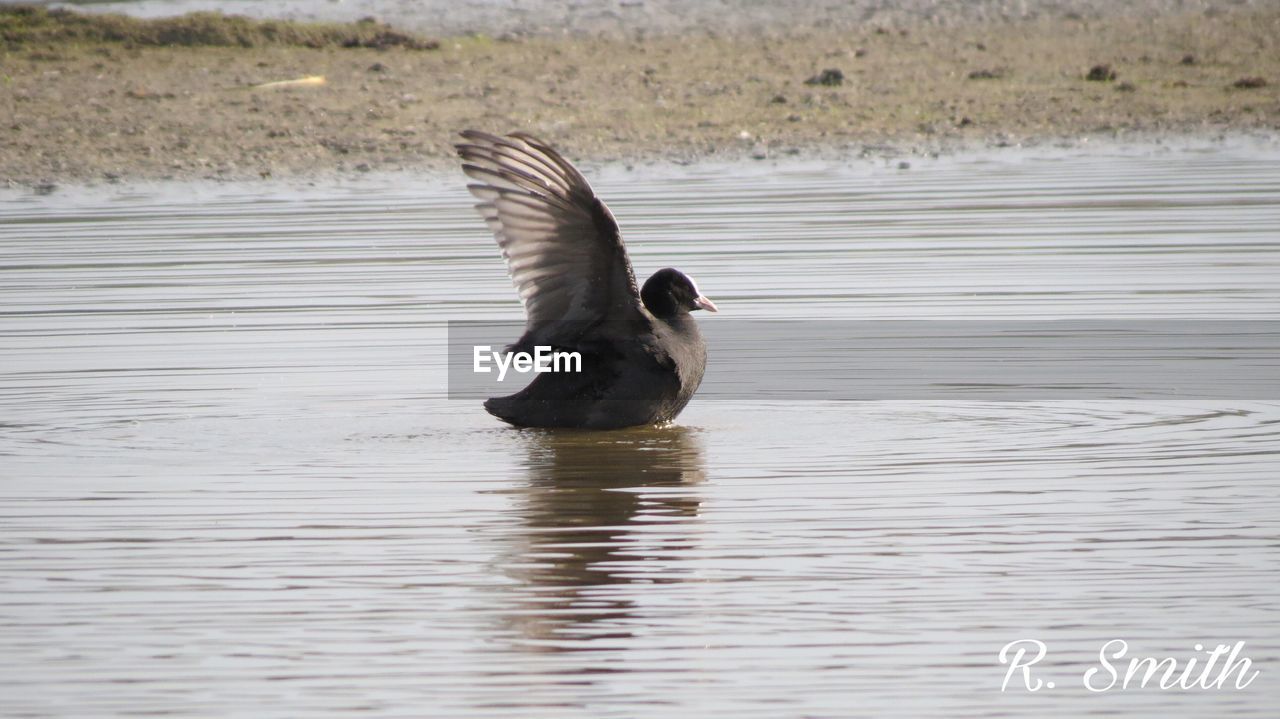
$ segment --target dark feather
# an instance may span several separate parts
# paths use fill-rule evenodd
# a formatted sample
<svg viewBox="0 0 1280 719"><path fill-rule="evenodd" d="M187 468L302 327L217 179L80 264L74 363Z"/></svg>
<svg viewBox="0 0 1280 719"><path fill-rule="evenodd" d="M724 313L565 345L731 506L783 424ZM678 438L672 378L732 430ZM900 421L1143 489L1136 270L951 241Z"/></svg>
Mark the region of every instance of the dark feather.
<svg viewBox="0 0 1280 719"><path fill-rule="evenodd" d="M456 145L465 173L478 183L468 187L480 202L475 205L494 234L527 313L526 337L516 344L562 344L572 341L572 335L602 322L629 324L648 321L617 223L578 170L545 143L523 132L501 137L477 131L461 133L466 142Z"/></svg>

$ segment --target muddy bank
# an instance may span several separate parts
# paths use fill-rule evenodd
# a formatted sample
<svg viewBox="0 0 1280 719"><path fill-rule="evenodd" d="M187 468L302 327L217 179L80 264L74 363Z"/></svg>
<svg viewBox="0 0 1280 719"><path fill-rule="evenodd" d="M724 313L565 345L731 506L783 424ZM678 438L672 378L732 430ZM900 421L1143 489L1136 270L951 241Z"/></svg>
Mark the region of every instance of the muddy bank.
<svg viewBox="0 0 1280 719"><path fill-rule="evenodd" d="M143 19L112 13L93 15L26 4L19 4L0 9L0 44L9 50L80 44L118 44L129 48L143 46L212 46L250 48L268 46L297 46L313 48L377 48L402 47L415 50L438 49L438 42L396 30L372 17L349 23L261 20L212 12L197 12L174 17Z"/></svg>
<svg viewBox="0 0 1280 719"><path fill-rule="evenodd" d="M855 29L795 28L783 34L658 35L644 39L608 37L442 38L438 46L349 47L264 44L251 47L153 47L138 43L80 39L10 43L1 58L0 182L23 185L189 177L237 178L309 173L430 168L452 163L450 145L457 129L530 130L562 145L575 159L637 161L864 153L915 154L976 145L1030 143L1064 137L1280 130L1280 8L1242 8L1149 17L1061 17L965 22L943 27L930 22L868 23ZM305 85L252 86L311 77Z"/></svg>

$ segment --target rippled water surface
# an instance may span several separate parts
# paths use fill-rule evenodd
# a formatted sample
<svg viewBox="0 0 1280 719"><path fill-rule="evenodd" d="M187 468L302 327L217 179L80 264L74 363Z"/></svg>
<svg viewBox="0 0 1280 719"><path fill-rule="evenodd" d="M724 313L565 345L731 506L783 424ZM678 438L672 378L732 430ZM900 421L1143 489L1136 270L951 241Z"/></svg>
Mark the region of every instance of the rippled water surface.
<svg viewBox="0 0 1280 719"><path fill-rule="evenodd" d="M8 198L0 213L0 715L28 716L766 717L1088 715L1272 717L1280 701L1280 404L1275 397L1226 401L906 401L694 400L677 427L600 434L509 430L471 401L445 399L445 321L519 318L519 304L460 180L393 177L319 187L169 186ZM917 163L908 172L878 165L714 167L589 173L623 225L640 276L670 263L688 271L731 318L818 319L1280 319L1280 151L1219 145L1203 150L1107 150L1040 157L1012 154ZM1141 655L1196 657L1192 645L1243 642L1261 676L1245 690L1086 692L1079 679L1105 641L1119 637ZM1000 647L1022 637L1048 643L1040 674L1055 690L1001 692Z"/></svg>

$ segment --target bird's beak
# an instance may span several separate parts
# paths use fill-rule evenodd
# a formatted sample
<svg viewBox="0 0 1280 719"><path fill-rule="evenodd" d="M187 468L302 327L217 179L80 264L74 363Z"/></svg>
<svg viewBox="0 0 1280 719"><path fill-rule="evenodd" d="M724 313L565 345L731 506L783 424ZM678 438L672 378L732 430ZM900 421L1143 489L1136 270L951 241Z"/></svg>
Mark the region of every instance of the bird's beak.
<svg viewBox="0 0 1280 719"><path fill-rule="evenodd" d="M704 296L699 296L695 298L694 303L695 307L706 310L713 313L718 312L717 306L709 299Z"/></svg>

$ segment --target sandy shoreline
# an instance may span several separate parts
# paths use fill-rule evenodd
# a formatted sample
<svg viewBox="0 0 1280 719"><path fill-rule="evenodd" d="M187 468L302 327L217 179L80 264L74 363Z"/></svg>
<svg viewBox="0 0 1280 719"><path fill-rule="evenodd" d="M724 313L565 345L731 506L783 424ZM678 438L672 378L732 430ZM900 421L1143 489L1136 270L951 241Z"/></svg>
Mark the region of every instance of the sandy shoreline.
<svg viewBox="0 0 1280 719"><path fill-rule="evenodd" d="M118 43L11 46L0 58L5 91L0 97L0 181L17 186L165 179L227 179L443 168L453 163L450 145L458 129L525 130L545 136L581 161L669 161L858 154L914 155L984 145L1026 144L1066 137L1162 136L1280 130L1280 8L1099 19L1050 18L973 23L944 28L922 22L854 30L793 29L782 35L660 36L641 40L603 37L445 38L437 50L281 47L127 47ZM324 85L247 89L248 85L324 75ZM826 69L839 69L844 79L839 85L805 84ZM1116 78L1090 82L1085 75L1098 64L1109 65ZM1262 78L1258 87L1236 87L1245 78Z"/></svg>

